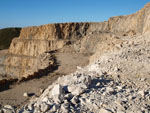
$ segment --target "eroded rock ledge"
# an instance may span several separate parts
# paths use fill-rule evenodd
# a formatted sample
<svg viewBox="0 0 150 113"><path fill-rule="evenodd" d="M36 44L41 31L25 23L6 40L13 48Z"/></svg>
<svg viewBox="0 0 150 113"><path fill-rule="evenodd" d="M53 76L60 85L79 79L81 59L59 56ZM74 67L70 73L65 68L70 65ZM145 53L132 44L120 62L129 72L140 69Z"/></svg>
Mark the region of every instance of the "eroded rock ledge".
<svg viewBox="0 0 150 113"><path fill-rule="evenodd" d="M27 74L23 73L20 74L20 71L24 71L27 65L33 74L34 70L33 66L39 66L35 69L45 68L49 66L49 61L54 60L48 58L51 58L51 54L46 54L44 52L53 50L64 49L63 51L69 46L72 51L84 53L84 50L88 50L94 54L91 58L91 64L84 68L80 68L75 72L60 78L54 83L46 89L40 97L31 99L29 103L15 111L17 112L24 113L29 112L33 113L42 112L54 112L58 113L71 112L86 112L103 113L101 112L110 113L124 113L129 112L150 113L150 70L149 71L150 63L150 35L149 31L150 19L150 2L142 9L134 14L125 16L114 17L105 22L99 23L74 23L54 24L50 24L37 27L30 27L22 29L19 39L14 39L10 47L8 56L3 58L1 61L6 68L1 68L2 72L12 72L8 75L19 77L29 77L28 71ZM14 108L10 106L4 106L0 111L15 112ZM15 73L11 66L22 67L19 72ZM36 64L35 62L38 57L41 62ZM44 56L40 57L42 54L44 53ZM42 61L43 58L46 62ZM104 46L100 45L104 43ZM50 63L52 65L54 63Z"/></svg>
<svg viewBox="0 0 150 113"><path fill-rule="evenodd" d="M36 59L37 61L38 56L46 52L57 50L58 50L65 47L69 44L72 45L80 41L82 45L78 44L84 48L81 52L82 53L87 47L85 43L90 40L90 44L94 43L94 39L92 35L97 34L103 34L103 33L107 34L106 37L110 33L112 39L114 39L118 37L113 35L115 34L130 35L142 34L148 32L149 32L150 24L150 3L148 3L144 8L137 12L131 15L123 16L112 17L107 21L99 23L71 23L49 24L40 26L36 26L24 28L21 31L19 38L13 40L11 44L7 55L2 56L0 60L1 60L0 71L1 69L1 75L15 76L17 78L27 77L35 72L34 67ZM40 67L41 64L35 64L38 65L39 69L43 68L42 66ZM92 50L94 46L93 44L92 47L88 47L88 49ZM96 41L100 43L101 43L101 40ZM94 52L91 52L94 54L95 50ZM82 44L83 41L83 46Z"/></svg>

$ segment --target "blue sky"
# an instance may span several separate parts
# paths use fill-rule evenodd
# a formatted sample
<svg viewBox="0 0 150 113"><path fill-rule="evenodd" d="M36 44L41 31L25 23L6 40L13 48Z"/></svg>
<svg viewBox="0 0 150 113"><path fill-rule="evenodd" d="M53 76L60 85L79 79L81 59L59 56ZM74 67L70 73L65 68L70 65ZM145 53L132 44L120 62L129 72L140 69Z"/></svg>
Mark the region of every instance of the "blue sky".
<svg viewBox="0 0 150 113"><path fill-rule="evenodd" d="M0 28L13 27L22 27L39 25L51 23L73 22L99 22L104 21L109 19L107 18L114 16L131 14L141 9L145 4L149 2L149 0L0 0Z"/></svg>

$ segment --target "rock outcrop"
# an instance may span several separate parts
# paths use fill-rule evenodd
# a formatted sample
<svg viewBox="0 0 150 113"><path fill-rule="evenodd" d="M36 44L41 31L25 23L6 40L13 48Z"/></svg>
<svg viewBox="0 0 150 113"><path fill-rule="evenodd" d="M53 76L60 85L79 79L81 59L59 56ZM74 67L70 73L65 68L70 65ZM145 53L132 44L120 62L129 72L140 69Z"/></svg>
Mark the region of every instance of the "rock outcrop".
<svg viewBox="0 0 150 113"><path fill-rule="evenodd" d="M73 113L77 112L81 113L86 112L102 113L100 112L111 113L124 113L128 112L149 113L150 111L150 69L149 71L150 63L150 31L149 27L150 23L150 2L142 9L134 14L125 16L114 17L105 22L99 23L79 23L57 24L52 24L35 27L30 27L22 29L21 33L19 38L13 40L6 58L3 55L0 61L5 67L5 69L1 68L1 72L6 71L10 75L20 77L27 77L40 69L45 69L51 65L55 64L54 59L49 52L50 51L67 48L69 44L70 49L75 51L73 52L88 53L92 53L91 62L89 65L83 68L78 68L76 72L61 77L44 91L41 96L30 100L30 102L20 108L16 112L23 113L29 112L33 113L42 112L51 112L62 113L69 112ZM13 108L10 106L4 106L0 111L3 112L15 112ZM27 67L31 72L21 73L13 70L22 68L18 71L24 72ZM12 66L16 67L11 71Z"/></svg>
<svg viewBox="0 0 150 113"><path fill-rule="evenodd" d="M118 46L118 43L114 43L114 50L110 49L106 52L99 56L97 60L91 64L83 68L78 68L76 72L61 77L46 89L41 95L41 96L33 99L27 104L17 111L21 113L28 112L35 113L39 112L62 113L92 113L133 113L137 112L138 113L150 113L150 71L149 69L150 65L150 33L145 34L141 35L131 38L131 36L121 36L122 44Z"/></svg>
<svg viewBox="0 0 150 113"><path fill-rule="evenodd" d="M7 75L14 76L18 78L22 78L23 77L27 78L30 75L34 75L35 72L38 72L38 70L47 68L48 67L51 65L53 65L53 63L50 63L50 64L43 67L44 66L42 66L44 62L39 63L35 62L39 60L43 58L41 58L39 59L39 56L44 54L46 52L57 50L61 48L66 45L68 41L72 41L73 42L79 38L86 34L87 26L88 28L88 23L68 23L64 24L53 24L45 25L38 27L33 27L23 28L19 37L14 39L11 44L7 55L3 56L1 59L1 63L3 64L1 67L1 74L3 75ZM44 56L48 58L49 60L49 62L53 62L54 59L52 59L51 55L47 55L49 56ZM46 63L47 61L47 60L45 61Z"/></svg>
<svg viewBox="0 0 150 113"><path fill-rule="evenodd" d="M94 62L86 67L80 68L75 72L65 76L60 77L60 78L46 89L41 96L35 99L31 99L31 101L20 109L17 111L22 113L27 112L35 113L40 112L50 112L63 113L67 112L72 113L92 113L90 112L97 113L130 113L128 112L149 113L150 111L150 74L149 76L150 71L149 69L150 63L149 52L150 48L149 44L150 40L150 33L148 33L143 35L137 36L133 38L129 37L128 38L124 36L125 40L119 50L111 51L112 50L107 51L104 55L99 56L98 60ZM114 46L118 46L117 42ZM32 108L30 107L32 104Z"/></svg>
<svg viewBox="0 0 150 113"><path fill-rule="evenodd" d="M72 44L74 49L76 49L76 52L86 53L90 53L93 54L100 48L100 44L103 36L98 37L94 34L107 34L103 37L107 37L106 41L110 39L108 37L112 38L113 40L118 37L114 37L113 34L115 34L119 33L122 35L134 35L149 32L150 16L150 3L148 3L144 8L137 12L131 15L114 17L111 18L107 21L99 23L69 23L53 24L49 24L40 26L36 26L24 28L21 31L19 38L13 39L9 49L8 54L2 57L1 58L1 64L0 69L2 70L1 73L3 75L7 75L19 77L28 77L28 75L33 74L34 74L33 67L35 65L35 61L39 55L44 54L42 53L60 49L69 44ZM88 49L88 52L85 52L86 49ZM26 70L30 70L30 73L28 72ZM109 37L108 34L108 33L110 33Z"/></svg>
<svg viewBox="0 0 150 113"><path fill-rule="evenodd" d="M135 31L137 33L144 33L149 31L149 25L150 21L149 23L150 19L149 21L150 16L149 18L150 14L150 4L149 2L146 6L139 11L133 14L125 16L113 17L108 20L108 21L109 30L112 32L124 32Z"/></svg>

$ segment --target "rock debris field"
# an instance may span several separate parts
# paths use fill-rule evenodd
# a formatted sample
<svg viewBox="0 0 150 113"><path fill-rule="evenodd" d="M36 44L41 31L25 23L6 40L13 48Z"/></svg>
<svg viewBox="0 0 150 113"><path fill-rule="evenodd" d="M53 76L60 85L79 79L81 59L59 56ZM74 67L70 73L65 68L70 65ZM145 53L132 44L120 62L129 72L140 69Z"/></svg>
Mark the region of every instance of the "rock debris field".
<svg viewBox="0 0 150 113"><path fill-rule="evenodd" d="M136 36L130 40L130 37L125 37L121 40L124 42L119 45L115 45L120 49L115 49L105 53L99 57L100 58L93 63L83 68L78 67L77 71L68 75L58 78L58 80L47 88L40 97L35 98L30 100L30 102L16 111L20 113L42 113L40 112L47 113L150 113L150 91L149 78L147 77L150 73L149 66L150 68L150 57L149 59L150 54L149 49L150 51L150 33L142 35ZM15 110L9 106L4 106L3 111L8 111L12 112Z"/></svg>
<svg viewBox="0 0 150 113"><path fill-rule="evenodd" d="M62 52L60 56L63 61L64 62L70 58L71 65L68 63L65 64L65 69L61 65L61 61L58 65L61 72L58 79L54 81L45 89L39 89L41 94L37 95L35 94L31 96L28 92L24 92L23 96L26 98L30 97L26 103L19 105L21 106L0 105L0 113L150 113L150 28L150 2L139 11L131 15L112 17L107 21L100 23L73 23L51 24L39 26L23 28L18 39L13 39L7 55L1 55L2 58L0 63L0 75L8 75L11 77L15 77L20 80L24 78L33 77L38 74L45 73L54 71L59 72L58 70L50 70L50 67L57 63L58 58L54 56L51 57L52 53L57 52ZM90 62L87 66L83 67L78 66L76 71L74 73L74 65L84 63L81 58L76 62L79 54L79 52L84 60L88 55L90 56L89 61ZM38 56L46 52L46 57ZM66 70L71 74L62 74ZM71 59L65 52L73 56ZM78 53L75 57L72 53ZM35 70L32 69L36 66Z"/></svg>

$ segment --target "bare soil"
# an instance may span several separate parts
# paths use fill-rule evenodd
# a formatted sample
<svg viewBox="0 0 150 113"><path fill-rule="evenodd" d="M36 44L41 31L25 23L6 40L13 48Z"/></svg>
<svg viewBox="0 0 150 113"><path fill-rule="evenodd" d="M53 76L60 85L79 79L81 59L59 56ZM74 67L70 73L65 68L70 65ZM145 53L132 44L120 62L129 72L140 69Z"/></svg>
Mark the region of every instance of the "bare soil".
<svg viewBox="0 0 150 113"><path fill-rule="evenodd" d="M40 78L36 78L31 80L19 83L14 84L10 86L10 89L0 92L0 105L6 105L8 104L13 106L18 107L21 105L23 105L28 102L30 98L34 98L34 96L40 96L40 89L44 89L46 88L56 80L60 76L68 74L75 71L77 66L83 67L87 65L88 65L90 56L85 55L77 53L72 53L66 52L64 53L60 52L56 52L55 54L58 64L58 69L54 71L55 72L49 74L48 76L44 76ZM32 95L28 97L24 97L23 94L26 92Z"/></svg>

